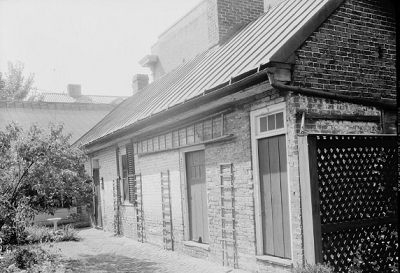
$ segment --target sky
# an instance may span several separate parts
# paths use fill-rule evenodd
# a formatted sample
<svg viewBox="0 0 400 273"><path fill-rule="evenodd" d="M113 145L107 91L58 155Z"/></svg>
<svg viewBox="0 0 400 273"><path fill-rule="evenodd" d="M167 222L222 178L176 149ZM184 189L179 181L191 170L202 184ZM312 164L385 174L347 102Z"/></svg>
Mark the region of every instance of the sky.
<svg viewBox="0 0 400 273"><path fill-rule="evenodd" d="M131 84L132 78L135 74L150 74L149 69L141 67L138 63L145 55L150 54L151 46L155 44L159 35L198 4L201 0L0 0L0 71L4 74L7 70L7 62L21 61L25 66L24 71L25 77L34 72L34 86L41 92L66 93L68 84L80 84L84 95L91 95L130 96L132 92Z"/></svg>

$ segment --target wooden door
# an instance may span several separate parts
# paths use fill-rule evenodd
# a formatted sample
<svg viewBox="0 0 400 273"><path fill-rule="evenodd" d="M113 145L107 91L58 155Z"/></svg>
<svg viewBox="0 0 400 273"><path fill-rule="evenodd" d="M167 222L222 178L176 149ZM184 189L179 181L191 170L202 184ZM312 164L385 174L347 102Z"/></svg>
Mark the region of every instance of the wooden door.
<svg viewBox="0 0 400 273"><path fill-rule="evenodd" d="M209 243L208 219L207 212L207 197L205 173L205 159L204 150L187 153L186 157L187 185L187 190L189 210L189 218L190 240L192 240L201 243Z"/></svg>
<svg viewBox="0 0 400 273"><path fill-rule="evenodd" d="M101 187L100 182L99 169L93 169L94 190L94 209L95 225L99 227L102 227L102 222L101 203Z"/></svg>
<svg viewBox="0 0 400 273"><path fill-rule="evenodd" d="M285 135L279 135L258 140L259 167L261 198L262 221L263 237L263 246L264 254L287 258L291 258L291 247L290 230L288 189L287 168L286 145L286 139Z"/></svg>

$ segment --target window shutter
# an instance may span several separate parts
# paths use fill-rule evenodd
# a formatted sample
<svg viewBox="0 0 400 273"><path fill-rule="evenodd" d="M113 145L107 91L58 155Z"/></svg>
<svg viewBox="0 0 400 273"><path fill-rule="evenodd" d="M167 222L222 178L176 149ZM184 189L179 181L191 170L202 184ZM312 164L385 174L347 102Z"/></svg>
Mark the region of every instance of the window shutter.
<svg viewBox="0 0 400 273"><path fill-rule="evenodd" d="M116 192L117 198L118 203L120 202L121 198L120 180L120 172L119 155L119 149L117 146L116 151L116 161L117 171L116 188L117 194Z"/></svg>
<svg viewBox="0 0 400 273"><path fill-rule="evenodd" d="M132 143L128 143L126 146L127 161L128 175L128 191L129 201L130 203L134 203L136 194L134 175L135 172L134 167L134 162L133 147Z"/></svg>

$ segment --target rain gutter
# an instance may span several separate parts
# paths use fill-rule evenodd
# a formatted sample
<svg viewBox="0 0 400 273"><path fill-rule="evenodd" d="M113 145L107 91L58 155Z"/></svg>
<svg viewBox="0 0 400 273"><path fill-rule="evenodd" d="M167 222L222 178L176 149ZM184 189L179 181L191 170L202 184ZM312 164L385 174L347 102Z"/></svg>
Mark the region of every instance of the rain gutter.
<svg viewBox="0 0 400 273"><path fill-rule="evenodd" d="M341 94L335 93L338 91L333 91L329 92L325 91L308 88L299 87L299 86L286 85L279 81L275 80L273 73L268 72L268 76L270 81L271 86L279 90L291 91L297 93L304 95L320 97L330 99L364 105L368 106L372 106L384 109L393 110L397 110L397 103L390 101L377 100L373 100Z"/></svg>
<svg viewBox="0 0 400 273"><path fill-rule="evenodd" d="M267 80L267 72L265 65L260 65L260 67L233 78L230 81L208 90L204 90L203 94L186 101L185 102L162 111L142 120L137 121L133 124L112 133L99 138L94 141L83 145L88 148L93 145L112 140L122 136L125 134L145 128L150 124L158 123L170 117L180 114L221 98L230 94L236 93Z"/></svg>

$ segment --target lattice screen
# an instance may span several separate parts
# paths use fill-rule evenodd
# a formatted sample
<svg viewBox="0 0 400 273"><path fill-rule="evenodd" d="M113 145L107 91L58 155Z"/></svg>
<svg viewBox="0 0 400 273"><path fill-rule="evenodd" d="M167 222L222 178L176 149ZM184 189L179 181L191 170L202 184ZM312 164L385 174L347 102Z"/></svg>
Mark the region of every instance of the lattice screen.
<svg viewBox="0 0 400 273"><path fill-rule="evenodd" d="M346 272L354 258L358 247L365 248L366 255L362 258L367 260L373 256L378 259L379 272L389 272L390 262L387 256L396 257L397 247L393 232L397 227L397 221L393 221L397 214L397 191L393 189L397 186L397 160L396 137L388 136L346 136L320 135L317 138L317 154L318 178L323 251L324 262L330 262L338 272Z"/></svg>

